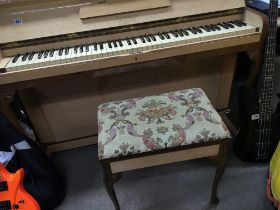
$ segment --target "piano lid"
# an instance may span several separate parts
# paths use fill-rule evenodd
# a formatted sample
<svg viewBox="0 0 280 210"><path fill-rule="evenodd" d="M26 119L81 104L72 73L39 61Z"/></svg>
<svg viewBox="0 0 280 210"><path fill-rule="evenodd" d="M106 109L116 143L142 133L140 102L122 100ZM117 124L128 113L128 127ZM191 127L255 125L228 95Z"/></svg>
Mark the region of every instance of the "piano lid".
<svg viewBox="0 0 280 210"><path fill-rule="evenodd" d="M5 8L0 6L0 44L36 39L40 38L51 37L89 31L112 28L122 26L126 26L143 23L165 20L182 17L211 13L235 9L244 8L245 4L244 0L171 0L171 6L169 7L129 13L86 19L80 19L79 12L81 7L100 2L100 0L62 0L58 1L51 1L50 3L46 3L46 1L37 1L37 3L24 5Z"/></svg>

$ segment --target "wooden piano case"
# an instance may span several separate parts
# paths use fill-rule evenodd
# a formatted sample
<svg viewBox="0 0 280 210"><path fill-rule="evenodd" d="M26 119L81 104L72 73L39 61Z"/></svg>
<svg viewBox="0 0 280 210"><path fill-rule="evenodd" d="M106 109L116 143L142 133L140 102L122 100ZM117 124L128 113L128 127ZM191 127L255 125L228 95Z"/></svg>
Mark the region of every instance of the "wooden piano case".
<svg viewBox="0 0 280 210"><path fill-rule="evenodd" d="M243 51L256 50L260 49L260 32L250 36L225 41L217 40L212 42L195 44L176 50L162 51L157 60L151 59L153 52L135 55L127 65L113 65L116 59L112 58L105 62L96 64L92 63L84 70L79 69L78 65L66 69L67 75L61 68L54 68L47 71L41 70L29 72L27 71L5 74L0 78L1 92L7 92L17 90L38 136L43 144L52 152L88 145L96 143L97 138L97 106L101 103L108 101L119 100L162 93L196 87L202 88L210 98L216 109L227 109L234 73L237 53ZM244 18L257 26L266 19L249 10ZM8 56L14 55L17 50L11 49L2 54L3 60ZM195 13L198 6L197 2L187 0L195 6L188 12ZM230 1L231 6L237 4L237 7L242 6L242 0ZM39 37L41 32L36 31L35 35L27 33L23 35L30 39L32 36ZM81 21L75 30L84 30L85 25ZM219 1L220 10L226 10L229 4L224 5ZM10 34L11 28L5 25L6 35ZM69 20L76 18L79 14L77 9L74 17L68 17ZM12 37L4 37L0 38L9 42ZM183 4L183 0L171 0L179 4ZM69 26L61 29L65 33L69 30ZM57 33L57 25L52 25L53 30ZM36 46L31 46L27 49L34 50ZM44 28L42 32L52 33ZM131 15L126 18L136 20ZM216 0L204 0L211 3ZM95 27L90 20L90 27ZM261 25L259 30L266 28ZM58 47L64 43L57 43ZM155 13L156 18L161 17ZM210 9L214 6L209 4ZM42 20L47 22L50 20ZM110 24L114 24L111 20ZM33 25L29 27L37 27Z"/></svg>

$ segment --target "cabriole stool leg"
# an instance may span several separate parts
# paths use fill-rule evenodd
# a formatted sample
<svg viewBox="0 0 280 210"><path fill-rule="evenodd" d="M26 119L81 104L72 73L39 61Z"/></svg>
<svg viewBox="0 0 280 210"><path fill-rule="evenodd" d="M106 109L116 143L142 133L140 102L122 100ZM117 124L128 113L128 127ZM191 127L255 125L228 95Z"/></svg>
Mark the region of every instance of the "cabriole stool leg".
<svg viewBox="0 0 280 210"><path fill-rule="evenodd" d="M214 180L212 187L211 203L213 204L217 204L219 203L219 199L217 195L217 191L219 183L222 177L226 167L228 159L227 156L227 151L228 143L226 142L227 143L222 143L220 146L218 160L217 165L216 172Z"/></svg>

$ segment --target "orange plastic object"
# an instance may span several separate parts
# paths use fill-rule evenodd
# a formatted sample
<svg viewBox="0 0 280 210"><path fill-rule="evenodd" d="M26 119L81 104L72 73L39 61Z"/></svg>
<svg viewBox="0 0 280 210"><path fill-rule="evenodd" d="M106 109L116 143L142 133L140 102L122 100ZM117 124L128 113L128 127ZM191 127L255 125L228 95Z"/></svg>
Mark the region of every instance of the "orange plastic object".
<svg viewBox="0 0 280 210"><path fill-rule="evenodd" d="M0 182L6 182L9 190L0 192L0 203L10 201L11 205L11 210L17 209L22 210L40 210L40 208L38 204L34 198L26 192L23 186L24 170L22 169L18 170L17 172L13 174L8 172L3 165L3 164L0 163Z"/></svg>

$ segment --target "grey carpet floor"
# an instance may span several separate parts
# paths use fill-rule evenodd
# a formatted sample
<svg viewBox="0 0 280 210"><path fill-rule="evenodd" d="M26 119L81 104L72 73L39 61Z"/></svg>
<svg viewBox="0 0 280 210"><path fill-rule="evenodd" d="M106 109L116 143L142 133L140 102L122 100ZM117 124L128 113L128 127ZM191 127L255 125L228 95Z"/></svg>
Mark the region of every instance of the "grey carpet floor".
<svg viewBox="0 0 280 210"><path fill-rule="evenodd" d="M219 187L219 191L220 203L216 206L209 205L209 201L211 190L211 186L215 172L215 167L213 163L208 160L201 160L189 161L167 165L137 170L125 173L122 179L115 186L116 191L122 210L215 210L274 210L271 204L266 197L265 189L267 169L267 164L253 164L245 163L239 160L231 153L229 164L226 170ZM67 184L67 195L64 201L56 210L114 210L113 205L106 192L102 181L103 173L97 157L97 146L91 146L58 153L54 155L54 160L58 167ZM280 92L280 83L278 82L280 78L280 57L277 58L277 67L275 71L275 83L274 108L278 102L275 94Z"/></svg>
<svg viewBox="0 0 280 210"><path fill-rule="evenodd" d="M120 204L122 210L205 210L209 209L226 210L273 210L272 205L268 202L265 192L265 187L267 168L267 164L250 164L242 162L236 158L233 154L230 154L230 161L219 187L220 204L216 206L209 205L211 186L215 171L215 167L213 163L208 160L201 160L189 161L162 166L141 169L125 173L122 179L115 186L116 191ZM97 147L96 145L58 153L54 155L54 160L67 183L67 195L64 201L56 210L113 210L113 206L107 194L103 185L102 178L103 173L97 157Z"/></svg>

